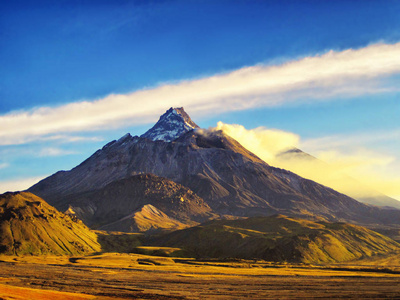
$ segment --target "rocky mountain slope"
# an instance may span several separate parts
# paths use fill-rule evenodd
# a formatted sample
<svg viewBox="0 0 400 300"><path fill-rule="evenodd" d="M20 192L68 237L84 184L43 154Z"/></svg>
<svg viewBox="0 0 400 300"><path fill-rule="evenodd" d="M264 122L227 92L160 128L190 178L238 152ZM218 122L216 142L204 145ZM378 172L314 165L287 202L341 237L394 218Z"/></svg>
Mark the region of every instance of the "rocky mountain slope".
<svg viewBox="0 0 400 300"><path fill-rule="evenodd" d="M80 221L74 221L71 217L59 212L54 208L49 205L42 199L30 193L22 192L15 193L7 193L0 195L0 253L17 255L26 254L53 254L60 255L67 254L71 255L82 254L100 251L100 246L97 242L97 235L91 231Z"/></svg>
<svg viewBox="0 0 400 300"><path fill-rule="evenodd" d="M217 220L198 226L178 231L162 236L154 238L150 243L157 246L178 247L185 251L190 255L199 258L231 258L262 259L272 261L279 261L313 263L342 262L378 255L383 255L400 250L400 244L384 236L363 227L341 223L315 222L279 215L268 217L256 217L239 220Z"/></svg>
<svg viewBox="0 0 400 300"><path fill-rule="evenodd" d="M57 206L63 211L67 210L67 213L75 215L92 228L104 228L121 231L140 232L147 227L134 223L139 218L139 214L146 215L150 221L151 216L156 217L155 223L160 223L159 216L163 215L164 220L171 219L167 222L172 226L163 225L151 226L146 226L150 229L161 228L165 229L179 227L186 225L195 225L212 217L213 215L209 206L191 190L170 180L150 174L141 174L118 180L115 181L102 188L88 192L78 193L69 196L65 198L58 199Z"/></svg>
<svg viewBox="0 0 400 300"><path fill-rule="evenodd" d="M204 200L214 213L222 215L248 216L282 214L334 221L344 221L365 224L400 224L400 210L385 210L363 204L349 197L324 186L285 170L272 167L244 148L235 140L221 132L196 129L186 131L173 141L154 140L143 137L133 137L128 134L119 140L109 143L71 171L61 171L43 180L28 190L42 197L51 204L61 209L73 204L78 194L87 193L89 201L97 201L96 190L104 188L111 183L138 174L146 174L150 173L167 178L188 188ZM153 203L149 203L174 218L169 212ZM177 110L167 111L166 116L177 115ZM183 127L189 121L179 117ZM171 131L165 123L160 130ZM177 126L175 117L168 125ZM125 212L133 213L129 207Z"/></svg>

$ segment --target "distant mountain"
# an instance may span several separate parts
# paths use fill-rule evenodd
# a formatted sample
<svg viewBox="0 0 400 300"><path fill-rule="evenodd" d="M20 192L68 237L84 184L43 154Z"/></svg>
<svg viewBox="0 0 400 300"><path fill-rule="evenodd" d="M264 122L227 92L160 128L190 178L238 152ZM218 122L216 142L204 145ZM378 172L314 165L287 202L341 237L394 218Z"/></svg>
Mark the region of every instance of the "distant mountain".
<svg viewBox="0 0 400 300"><path fill-rule="evenodd" d="M75 221L71 217L59 212L54 208L49 205L42 199L30 193L24 192L9 193L11 192L0 195L0 254L25 255L52 254L61 255L66 254L71 255L82 254L100 251L100 246L97 242L97 238L96 234L92 232L80 221Z"/></svg>
<svg viewBox="0 0 400 300"><path fill-rule="evenodd" d="M299 149L295 148L283 152L278 155L277 158L283 168L289 168L294 172L300 175L330 187L359 201L365 203L390 208L390 207L400 209L400 201L397 200L383 194L361 183L355 179L342 173L340 173L329 164ZM317 174L313 173L316 168L318 170ZM295 168L300 164L301 168ZM312 166L308 170L306 166Z"/></svg>
<svg viewBox="0 0 400 300"><path fill-rule="evenodd" d="M158 140L162 140L167 142L171 142L179 137L183 134L194 129L199 128L199 126L193 122L189 116L182 107L180 108L170 108L167 112L162 115L157 123L149 130L144 134L140 136L154 141Z"/></svg>
<svg viewBox="0 0 400 300"><path fill-rule="evenodd" d="M260 259L271 261L280 261L310 263L319 263L342 262L378 255L383 255L400 250L400 244L384 236L363 227L343 223L313 222L296 218L291 218L281 215L267 217L258 217L236 220L218 220L153 238L148 244L156 246L178 247L190 255L197 258L227 258Z"/></svg>
<svg viewBox="0 0 400 300"><path fill-rule="evenodd" d="M306 217L313 219L350 222L364 224L400 224L400 211L381 209L363 204L345 195L288 171L272 167L240 145L237 141L220 131L189 129L178 135L174 134L174 141L154 140L144 137L133 137L128 134L118 140L107 144L78 166L71 170L58 172L31 187L29 191L42 197L51 204L60 209L66 209L80 199L92 203L100 203L104 200L104 207L115 208L119 198L107 191L109 197L100 197L99 193L106 194L105 186L122 179L127 179L134 175L151 173L171 180L190 189L208 205L215 214L247 217L251 216L281 214ZM175 128L184 128L189 119L182 117L183 109L170 109L160 120L167 120L171 117L179 115L173 127L159 126L164 130L156 131L164 135ZM156 203L141 203L142 206L126 208L127 203L121 204L119 208L126 216L146 204L151 204L172 218L183 221ZM128 185L120 190L128 199L131 192Z"/></svg>

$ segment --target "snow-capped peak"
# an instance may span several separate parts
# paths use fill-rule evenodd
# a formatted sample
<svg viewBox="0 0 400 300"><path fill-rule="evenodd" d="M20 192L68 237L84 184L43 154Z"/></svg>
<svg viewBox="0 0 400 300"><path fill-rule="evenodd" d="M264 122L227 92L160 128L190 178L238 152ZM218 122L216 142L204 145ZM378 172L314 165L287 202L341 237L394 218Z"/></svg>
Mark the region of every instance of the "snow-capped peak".
<svg viewBox="0 0 400 300"><path fill-rule="evenodd" d="M178 138L183 134L196 128L200 127L194 123L187 114L182 107L180 108L172 108L172 107L164 113L160 118L158 122L149 130L141 136L153 140L162 140L168 142L170 142Z"/></svg>

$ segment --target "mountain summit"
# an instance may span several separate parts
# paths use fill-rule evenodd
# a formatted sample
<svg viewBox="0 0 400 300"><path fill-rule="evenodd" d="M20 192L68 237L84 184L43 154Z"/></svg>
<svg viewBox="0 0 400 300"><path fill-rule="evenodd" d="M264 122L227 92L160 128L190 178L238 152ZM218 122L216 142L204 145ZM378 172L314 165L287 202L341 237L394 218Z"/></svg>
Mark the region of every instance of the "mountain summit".
<svg viewBox="0 0 400 300"><path fill-rule="evenodd" d="M162 140L168 142L170 142L176 139L185 133L199 127L199 126L192 121L188 114L184 111L183 107L179 108L172 108L172 107L168 110L161 116L159 120L154 126L141 136L142 137L155 141L158 140Z"/></svg>

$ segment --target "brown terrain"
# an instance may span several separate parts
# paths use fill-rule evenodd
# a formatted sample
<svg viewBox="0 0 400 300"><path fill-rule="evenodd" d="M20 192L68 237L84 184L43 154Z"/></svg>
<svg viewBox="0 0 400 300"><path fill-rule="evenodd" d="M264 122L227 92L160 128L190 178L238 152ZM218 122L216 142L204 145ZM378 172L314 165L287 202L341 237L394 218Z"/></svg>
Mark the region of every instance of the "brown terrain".
<svg viewBox="0 0 400 300"><path fill-rule="evenodd" d="M232 220L217 220L194 227L156 236L138 233L91 231L79 221L57 211L39 198L29 193L7 193L2 196L2 228L13 229L14 243L6 243L9 239L3 238L3 253L0 257L0 299L233 299L275 299L279 298L302 299L320 298L373 299L386 298L394 299L400 297L400 245L390 239L363 227L338 223L316 222L283 216L261 217ZM70 247L90 240L93 246L84 251ZM162 243L171 243L170 247L161 247ZM64 232L65 227L70 227L70 231Z"/></svg>
<svg viewBox="0 0 400 300"><path fill-rule="evenodd" d="M41 248L42 255L28 255L18 251L13 255L0 255L0 299L215 299L311 299L315 298L378 299L395 299L400 297L400 245L386 237L362 227L338 223L317 222L280 216L231 220L217 220L194 227L163 234L158 236L134 233L95 231L90 233L96 236L102 252L83 255L51 255L51 249ZM40 199L22 192L22 194L5 194L13 199L32 198L40 204ZM71 226L74 221L68 216L59 213L59 218ZM14 223L20 214L13 205L14 216L5 222ZM159 247L166 240L176 247ZM36 240L41 240L48 235L41 231ZM254 257L250 259L237 258L245 255ZM24 211L25 201L20 207ZM62 221L58 228L65 226ZM197 244L197 251L192 249ZM32 228L28 223L26 229Z"/></svg>

